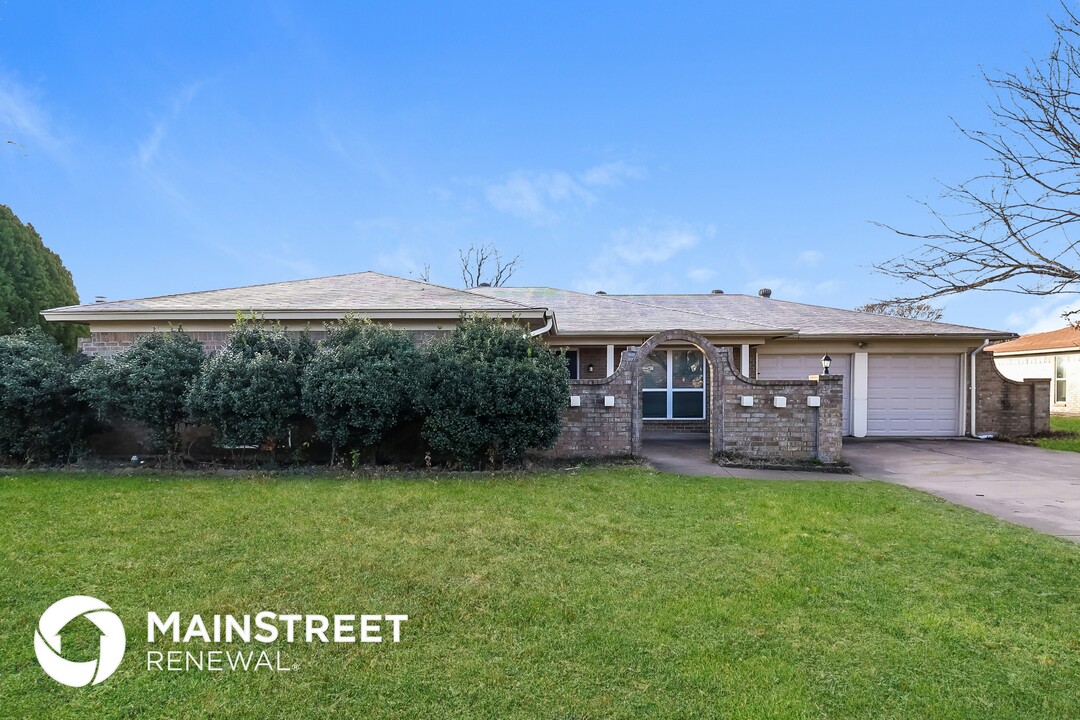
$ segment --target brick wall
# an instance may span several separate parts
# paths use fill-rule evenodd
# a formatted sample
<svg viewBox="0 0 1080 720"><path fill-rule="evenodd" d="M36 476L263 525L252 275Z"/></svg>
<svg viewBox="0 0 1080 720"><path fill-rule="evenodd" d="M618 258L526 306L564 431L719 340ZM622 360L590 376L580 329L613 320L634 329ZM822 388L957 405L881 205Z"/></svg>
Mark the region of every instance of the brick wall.
<svg viewBox="0 0 1080 720"><path fill-rule="evenodd" d="M824 462L837 462L842 456L842 378L838 376L815 376L811 379L746 381L735 371L729 348L715 348L699 335L688 331L672 330L657 334L638 349L631 349L622 354L615 374L608 378L575 380L570 383L570 396L580 397L580 407L568 407L564 413L562 434L557 445L549 454L558 457L586 457L640 454L643 431L656 427L641 418L641 375L638 365L652 350L666 342L691 342L703 350L710 365L709 419L699 422L709 434L713 450L751 459L806 460L816 458ZM775 396L785 396L788 406L779 409L773 405ZM811 396L820 397L821 407L810 407L806 401ZM743 395L754 398L751 408L740 405ZM613 406L605 406L604 397L613 397Z"/></svg>
<svg viewBox="0 0 1080 720"><path fill-rule="evenodd" d="M771 380L743 381L733 375L723 386L723 410L722 439L718 450L739 456L758 459L805 460L816 458L824 462L837 462L842 456L842 376L819 375L805 381ZM778 397L786 398L786 408L776 408L773 400ZM821 407L811 407L807 402L809 397L819 397ZM751 397L754 405L747 407L742 405L742 397Z"/></svg>
<svg viewBox="0 0 1080 720"><path fill-rule="evenodd" d="M1050 379L1029 379L1022 382L1008 379L997 368L992 353L983 351L976 354L976 435L989 434L1010 437L1034 434L1049 431L1051 384Z"/></svg>
<svg viewBox="0 0 1080 720"><path fill-rule="evenodd" d="M626 370L627 361L624 353L619 367L614 375L605 378L571 380L570 385L570 396L580 398L580 407L566 407L563 417L563 428L556 446L546 453L553 457L608 457L629 456L634 452L631 441L633 433L632 373ZM605 406L605 397L614 397L614 405L610 407Z"/></svg>

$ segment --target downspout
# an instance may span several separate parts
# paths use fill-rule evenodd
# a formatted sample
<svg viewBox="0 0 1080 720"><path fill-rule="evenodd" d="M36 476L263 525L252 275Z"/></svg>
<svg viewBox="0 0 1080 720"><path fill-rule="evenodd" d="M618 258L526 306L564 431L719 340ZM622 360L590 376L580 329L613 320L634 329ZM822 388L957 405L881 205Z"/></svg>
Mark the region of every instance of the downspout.
<svg viewBox="0 0 1080 720"><path fill-rule="evenodd" d="M971 360L970 367L970 401L971 433L972 437L978 437L976 433L976 361L977 353L981 352L990 343L990 339L984 339L983 344L971 352L970 356Z"/></svg>
<svg viewBox="0 0 1080 720"><path fill-rule="evenodd" d="M528 338L539 336L551 330L554 322L554 315L544 314L547 319L546 324L534 331L529 332L524 336Z"/></svg>

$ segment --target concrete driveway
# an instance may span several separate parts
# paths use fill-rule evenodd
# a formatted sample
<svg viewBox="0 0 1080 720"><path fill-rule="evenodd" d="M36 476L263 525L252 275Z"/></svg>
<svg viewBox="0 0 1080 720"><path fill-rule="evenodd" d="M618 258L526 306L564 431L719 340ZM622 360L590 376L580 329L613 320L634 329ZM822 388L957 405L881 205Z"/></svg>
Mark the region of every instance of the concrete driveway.
<svg viewBox="0 0 1080 720"><path fill-rule="evenodd" d="M849 438L844 442L844 455L858 475L900 484L929 492L943 498L1018 524L1080 542L1080 453L1067 452L970 439L936 440L853 440Z"/></svg>

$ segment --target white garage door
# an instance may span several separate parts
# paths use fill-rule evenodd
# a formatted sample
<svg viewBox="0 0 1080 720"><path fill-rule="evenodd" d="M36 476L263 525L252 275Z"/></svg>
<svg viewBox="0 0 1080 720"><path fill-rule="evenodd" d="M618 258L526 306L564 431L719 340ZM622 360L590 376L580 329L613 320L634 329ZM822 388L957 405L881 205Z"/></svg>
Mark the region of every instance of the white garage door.
<svg viewBox="0 0 1080 720"><path fill-rule="evenodd" d="M960 398L960 368L958 355L880 355L870 354L868 358L868 389L867 434L871 436L954 436L958 434Z"/></svg>
<svg viewBox="0 0 1080 720"><path fill-rule="evenodd" d="M757 378L775 380L805 379L811 375L822 373L821 355L759 355L757 359ZM832 362L829 373L843 375L843 435L850 435L850 407L851 355L830 355Z"/></svg>

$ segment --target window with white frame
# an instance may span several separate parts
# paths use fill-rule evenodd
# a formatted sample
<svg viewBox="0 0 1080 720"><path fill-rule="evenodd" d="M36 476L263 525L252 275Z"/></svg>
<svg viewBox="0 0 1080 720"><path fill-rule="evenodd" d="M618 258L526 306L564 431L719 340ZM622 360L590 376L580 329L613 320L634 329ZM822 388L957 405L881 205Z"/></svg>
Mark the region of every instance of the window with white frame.
<svg viewBox="0 0 1080 720"><path fill-rule="evenodd" d="M1067 390L1066 386L1067 380L1066 374L1065 359L1063 356L1055 356L1054 390L1056 403L1067 403Z"/></svg>
<svg viewBox="0 0 1080 720"><path fill-rule="evenodd" d="M702 353L696 349L653 350L642 367L643 383L642 399L643 417L647 419L705 419L705 398L706 364Z"/></svg>

